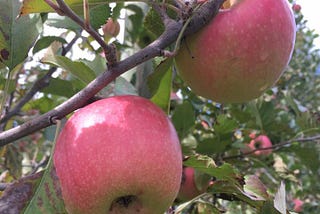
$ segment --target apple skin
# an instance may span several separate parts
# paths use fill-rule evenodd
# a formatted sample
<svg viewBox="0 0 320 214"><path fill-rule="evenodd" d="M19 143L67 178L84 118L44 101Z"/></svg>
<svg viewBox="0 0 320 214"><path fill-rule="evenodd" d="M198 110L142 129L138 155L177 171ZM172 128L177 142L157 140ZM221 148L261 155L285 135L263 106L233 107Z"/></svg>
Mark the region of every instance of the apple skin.
<svg viewBox="0 0 320 214"><path fill-rule="evenodd" d="M206 26L198 32L187 37L182 41L181 46L175 58L177 70L182 78L187 84L196 94L220 103L240 103L248 101L258 97L267 89L271 87L280 77L290 60L294 47L296 27L293 13L287 0L240 0L228 9L221 9L215 18Z"/></svg>
<svg viewBox="0 0 320 214"><path fill-rule="evenodd" d="M207 187L205 184L200 190L196 185L195 180L195 169L191 167L185 167L183 170L182 180L181 185L177 198L180 201L188 201L205 192L206 190L209 186L210 181L208 179L208 183Z"/></svg>
<svg viewBox="0 0 320 214"><path fill-rule="evenodd" d="M148 100L137 96L117 96L97 101L75 112L67 122L60 134L56 143L54 154L54 163L61 186L62 194L68 213L74 214L129 213L164 213L174 201L179 191L182 173L182 155L178 136L171 122L162 110Z"/></svg>
<svg viewBox="0 0 320 214"><path fill-rule="evenodd" d="M269 136L263 135L259 135L259 136L252 140L250 142L248 146L250 150L254 150L258 148L264 148L271 147L272 145L272 143L268 137ZM272 149L267 149L269 150L263 150L255 151L253 154L258 156L263 155L265 155L266 156L271 154L272 153Z"/></svg>
<svg viewBox="0 0 320 214"><path fill-rule="evenodd" d="M299 213L297 212L302 212L303 208L303 206L304 202L302 200L295 198L297 199L293 199L294 206L293 211Z"/></svg>

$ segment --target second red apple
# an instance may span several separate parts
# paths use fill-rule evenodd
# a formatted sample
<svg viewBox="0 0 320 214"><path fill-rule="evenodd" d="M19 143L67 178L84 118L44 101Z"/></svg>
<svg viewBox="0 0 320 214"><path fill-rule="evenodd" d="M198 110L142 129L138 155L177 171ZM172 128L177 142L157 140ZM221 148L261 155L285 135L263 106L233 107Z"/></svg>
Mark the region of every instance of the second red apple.
<svg viewBox="0 0 320 214"><path fill-rule="evenodd" d="M286 0L239 0L231 2L231 7L227 9L221 9L215 18L206 26L201 30L182 41L181 47L175 59L177 68L182 78L196 94L220 103L239 103L248 101L258 97L267 89L271 87L277 81L288 64L293 50L295 39L295 20L291 8Z"/></svg>

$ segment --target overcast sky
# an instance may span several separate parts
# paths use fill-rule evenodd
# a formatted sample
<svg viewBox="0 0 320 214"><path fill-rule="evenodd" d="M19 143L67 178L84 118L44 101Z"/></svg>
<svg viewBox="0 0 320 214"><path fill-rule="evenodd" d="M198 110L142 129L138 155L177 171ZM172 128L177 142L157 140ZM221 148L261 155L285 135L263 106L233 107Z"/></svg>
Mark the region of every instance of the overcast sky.
<svg viewBox="0 0 320 214"><path fill-rule="evenodd" d="M320 33L320 0L297 0L296 3L300 4L302 8L302 12L304 15L306 20L308 20L307 25L308 23L309 28L312 29L316 30L319 35ZM320 48L320 38L317 38L316 43L317 47Z"/></svg>

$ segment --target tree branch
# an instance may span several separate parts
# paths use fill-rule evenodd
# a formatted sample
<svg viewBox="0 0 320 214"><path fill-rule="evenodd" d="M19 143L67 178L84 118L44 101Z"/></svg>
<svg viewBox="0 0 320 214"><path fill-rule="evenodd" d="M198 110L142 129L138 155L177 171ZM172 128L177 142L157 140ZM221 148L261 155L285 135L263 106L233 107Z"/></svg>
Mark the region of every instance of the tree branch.
<svg viewBox="0 0 320 214"><path fill-rule="evenodd" d="M99 44L102 48L106 57L109 66L114 66L112 65L116 63L115 45L108 45L102 38L98 32L94 29L93 29L88 20L86 21L82 20L77 14L73 12L71 8L62 0L55 0L58 4L60 10L63 11L64 15L67 16L75 22L90 34Z"/></svg>
<svg viewBox="0 0 320 214"><path fill-rule="evenodd" d="M0 146L3 146L22 137L26 136L36 131L54 124L57 119L61 119L70 113L86 104L88 100L116 78L125 72L146 61L163 54L163 50L175 41L177 38L183 25L182 21L167 20L165 32L162 35L148 46L129 57L119 62L100 75L83 89L68 100L50 111L32 120L4 132L0 133ZM206 3L194 14L190 23L186 30L184 35L188 35L197 31L212 19L217 13L224 0L213 0Z"/></svg>
<svg viewBox="0 0 320 214"><path fill-rule="evenodd" d="M268 150L278 150L285 147L285 146L290 145L295 142L310 142L318 140L320 140L320 135L316 135L314 136L302 138L299 138L283 142L279 143L269 147L261 148L257 148L253 150L247 151L249 152L244 152L238 155L227 156L222 158L224 160L240 158L254 153L257 151Z"/></svg>

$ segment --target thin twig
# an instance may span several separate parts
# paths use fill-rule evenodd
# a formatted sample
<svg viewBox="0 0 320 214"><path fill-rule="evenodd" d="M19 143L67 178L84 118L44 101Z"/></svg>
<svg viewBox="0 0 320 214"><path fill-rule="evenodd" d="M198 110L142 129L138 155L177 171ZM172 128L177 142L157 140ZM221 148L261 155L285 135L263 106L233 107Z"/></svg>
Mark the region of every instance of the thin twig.
<svg viewBox="0 0 320 214"><path fill-rule="evenodd" d="M271 150L278 150L283 148L296 142L313 142L317 140L320 140L320 135L316 135L314 136L302 138L299 138L283 142L279 143L269 147L259 148L257 148L253 150L247 151L249 152L244 152L238 155L227 156L222 158L223 160L232 159L241 158L245 156L250 155L256 152L256 151Z"/></svg>
<svg viewBox="0 0 320 214"><path fill-rule="evenodd" d="M57 4L56 4L51 0L44 0L52 9L60 15L63 16L64 15L63 10L62 12Z"/></svg>
<svg viewBox="0 0 320 214"><path fill-rule="evenodd" d="M85 29L90 28L90 18L89 9L89 5L88 0L83 0L83 7L84 17Z"/></svg>
<svg viewBox="0 0 320 214"><path fill-rule="evenodd" d="M44 167L48 164L50 157L49 155L44 155L41 161L34 166L33 167L32 171L28 174L34 174L42 167Z"/></svg>
<svg viewBox="0 0 320 214"><path fill-rule="evenodd" d="M115 53L115 46L111 45L108 45L96 30L91 27L90 23L85 23L85 21L80 18L77 14L73 12L71 8L62 0L56 0L58 4L61 11L63 11L64 15L70 18L90 34L99 44L102 48L106 57L108 64L109 67L111 67L115 64L117 59L115 55L112 53Z"/></svg>

